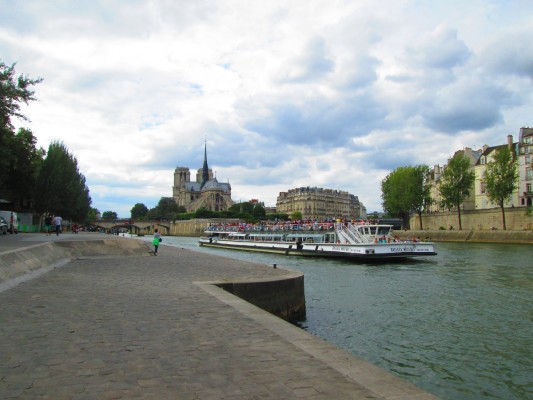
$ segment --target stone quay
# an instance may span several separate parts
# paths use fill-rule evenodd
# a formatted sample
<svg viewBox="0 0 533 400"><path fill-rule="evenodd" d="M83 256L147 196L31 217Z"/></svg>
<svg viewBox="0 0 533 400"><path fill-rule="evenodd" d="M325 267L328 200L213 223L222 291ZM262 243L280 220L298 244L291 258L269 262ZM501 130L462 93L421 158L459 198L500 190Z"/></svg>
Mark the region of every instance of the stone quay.
<svg viewBox="0 0 533 400"><path fill-rule="evenodd" d="M0 399L341 399L384 399L395 400L432 399L436 397L316 337L250 302L256 303L285 317L301 311L303 292L303 276L298 272L162 245L157 256L153 256L147 243L139 240L119 237L110 239L98 234L63 234L58 237L38 234L20 234L0 243ZM246 301L225 290L221 286L248 297Z"/></svg>

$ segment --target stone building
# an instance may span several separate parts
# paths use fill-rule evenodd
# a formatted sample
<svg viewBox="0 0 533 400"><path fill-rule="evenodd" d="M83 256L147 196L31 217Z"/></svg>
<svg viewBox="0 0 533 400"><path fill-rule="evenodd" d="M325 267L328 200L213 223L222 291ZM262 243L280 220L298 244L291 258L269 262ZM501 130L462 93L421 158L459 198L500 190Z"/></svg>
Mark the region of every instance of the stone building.
<svg viewBox="0 0 533 400"><path fill-rule="evenodd" d="M340 217L350 219L357 219L366 218L366 209L359 200L358 197L347 192L343 191L313 187L300 187L284 192L280 192L277 198L276 209L277 213L283 213L290 214L295 211L301 211L303 219L316 219L335 218Z"/></svg>
<svg viewBox="0 0 533 400"><path fill-rule="evenodd" d="M507 144L504 144L496 146L484 146L483 151L475 167L476 178L475 185L475 209L480 210L500 207L499 205L490 201L486 189L485 177L488 164L494 161L494 157L498 151L507 146L515 158L517 155L518 143L513 143L513 135L507 135ZM514 191L510 197L504 202L504 207L514 207L518 205L518 187L516 186Z"/></svg>
<svg viewBox="0 0 533 400"><path fill-rule="evenodd" d="M519 185L518 189L519 201L518 205L521 206L529 207L533 206L533 128L526 128L524 127L520 129L519 138Z"/></svg>
<svg viewBox="0 0 533 400"><path fill-rule="evenodd" d="M213 175L212 170L208 167L206 145L204 151L204 160L202 168L198 169L196 176L196 181L191 182L190 177L191 173L188 167L176 167L174 175L173 197L178 206L182 206L186 208L187 212L193 212L201 208L204 208L211 211L220 211L227 210L233 203L231 196L231 185L229 183L220 183Z"/></svg>
<svg viewBox="0 0 533 400"><path fill-rule="evenodd" d="M446 166L435 165L431 171L430 169L430 178L429 182L430 186L430 195L433 201L428 207L428 212L437 212L446 211L441 204L442 198L440 192L441 177ZM457 155L461 155L468 159L470 163L470 168L473 170L480 157L483 152L483 149L474 150L466 146L464 149L456 151L452 158ZM475 195L474 190L472 190L469 197L462 203L461 210L475 210Z"/></svg>

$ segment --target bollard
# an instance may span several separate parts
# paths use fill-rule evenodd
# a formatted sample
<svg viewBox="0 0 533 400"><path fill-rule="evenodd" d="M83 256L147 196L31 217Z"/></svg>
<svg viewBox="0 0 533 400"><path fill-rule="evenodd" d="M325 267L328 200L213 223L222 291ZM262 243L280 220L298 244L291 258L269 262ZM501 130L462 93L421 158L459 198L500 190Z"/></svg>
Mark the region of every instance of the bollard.
<svg viewBox="0 0 533 400"><path fill-rule="evenodd" d="M277 264L273 264L273 268L276 269L277 268Z"/></svg>

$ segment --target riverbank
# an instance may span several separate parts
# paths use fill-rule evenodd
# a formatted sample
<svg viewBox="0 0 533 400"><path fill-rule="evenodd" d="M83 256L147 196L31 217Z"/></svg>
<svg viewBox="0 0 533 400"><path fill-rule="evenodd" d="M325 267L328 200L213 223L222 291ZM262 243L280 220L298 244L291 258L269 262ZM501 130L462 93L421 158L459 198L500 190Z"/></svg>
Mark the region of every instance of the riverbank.
<svg viewBox="0 0 533 400"><path fill-rule="evenodd" d="M232 283L270 282L302 275L298 272L164 245L160 247L158 256L147 256L142 244L138 244L142 254L125 256L114 252L92 256L85 251L72 259L61 268L55 268L36 279L29 280L0 293L0 320L7 322L0 325L0 365L3 377L0 381L0 398L143 398L290 399L435 399L435 397L369 363L364 361L229 293L217 285ZM25 244L33 249L28 263L36 262L36 253L42 247L61 247L73 252L73 247L91 248L91 243L61 245L57 242L43 245L26 241L18 249L0 253L0 259L24 250ZM67 239L28 234L17 239L57 241ZM135 239L117 238L110 245L115 248ZM247 286L234 290L248 292Z"/></svg>
<svg viewBox="0 0 533 400"><path fill-rule="evenodd" d="M464 242L521 244L533 244L533 231L529 230L515 231L491 230L409 230L407 231L395 231L395 235L403 240L415 237L424 240L428 238L435 242Z"/></svg>

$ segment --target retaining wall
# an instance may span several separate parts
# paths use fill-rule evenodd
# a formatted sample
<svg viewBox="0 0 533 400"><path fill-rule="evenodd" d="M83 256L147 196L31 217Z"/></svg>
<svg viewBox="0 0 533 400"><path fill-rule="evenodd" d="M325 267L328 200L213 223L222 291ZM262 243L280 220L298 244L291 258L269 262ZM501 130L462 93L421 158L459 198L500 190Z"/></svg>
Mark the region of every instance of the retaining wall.
<svg viewBox="0 0 533 400"><path fill-rule="evenodd" d="M43 274L53 269L67 264L70 260L81 257L93 256L132 255L149 255L150 248L147 242L136 240L112 239L103 240L47 242L0 253L0 292L15 286L25 281Z"/></svg>
<svg viewBox="0 0 533 400"><path fill-rule="evenodd" d="M415 237L420 239L431 238L432 241L440 242L463 242L508 243L512 243L533 244L533 231L514 231L486 230L482 231L476 230L420 230L395 231L395 235L403 240Z"/></svg>
<svg viewBox="0 0 533 400"><path fill-rule="evenodd" d="M118 238L114 239L61 241L42 243L0 253L0 292L7 290L23 282L41 275L56 268L63 266L73 259L85 257L126 256L150 256L151 248L149 242L140 240ZM219 282L210 282L247 301L277 316L287 320L302 320L305 316L304 278L302 273L289 271L283 271L287 272L278 278L262 279L251 281Z"/></svg>
<svg viewBox="0 0 533 400"><path fill-rule="evenodd" d="M502 214L500 208L492 208L494 209L479 210L461 211L461 220L462 230L490 230L495 227L498 230L503 230ZM459 229L459 220L457 211L452 212L443 212L427 214L422 214L422 225L423 229L437 230L440 228L449 229L450 226L457 230ZM512 231L533 230L533 215L529 215L526 208L523 207L505 208L506 229ZM411 229L420 229L420 221L418 215L413 215L410 220L410 225Z"/></svg>
<svg viewBox="0 0 533 400"><path fill-rule="evenodd" d="M237 282L216 284L218 286L258 307L268 311L273 314L288 321L300 321L304 319L306 315L306 309L304 289L304 278L303 274L299 273L292 277L284 277L283 280L269 280L250 282Z"/></svg>

